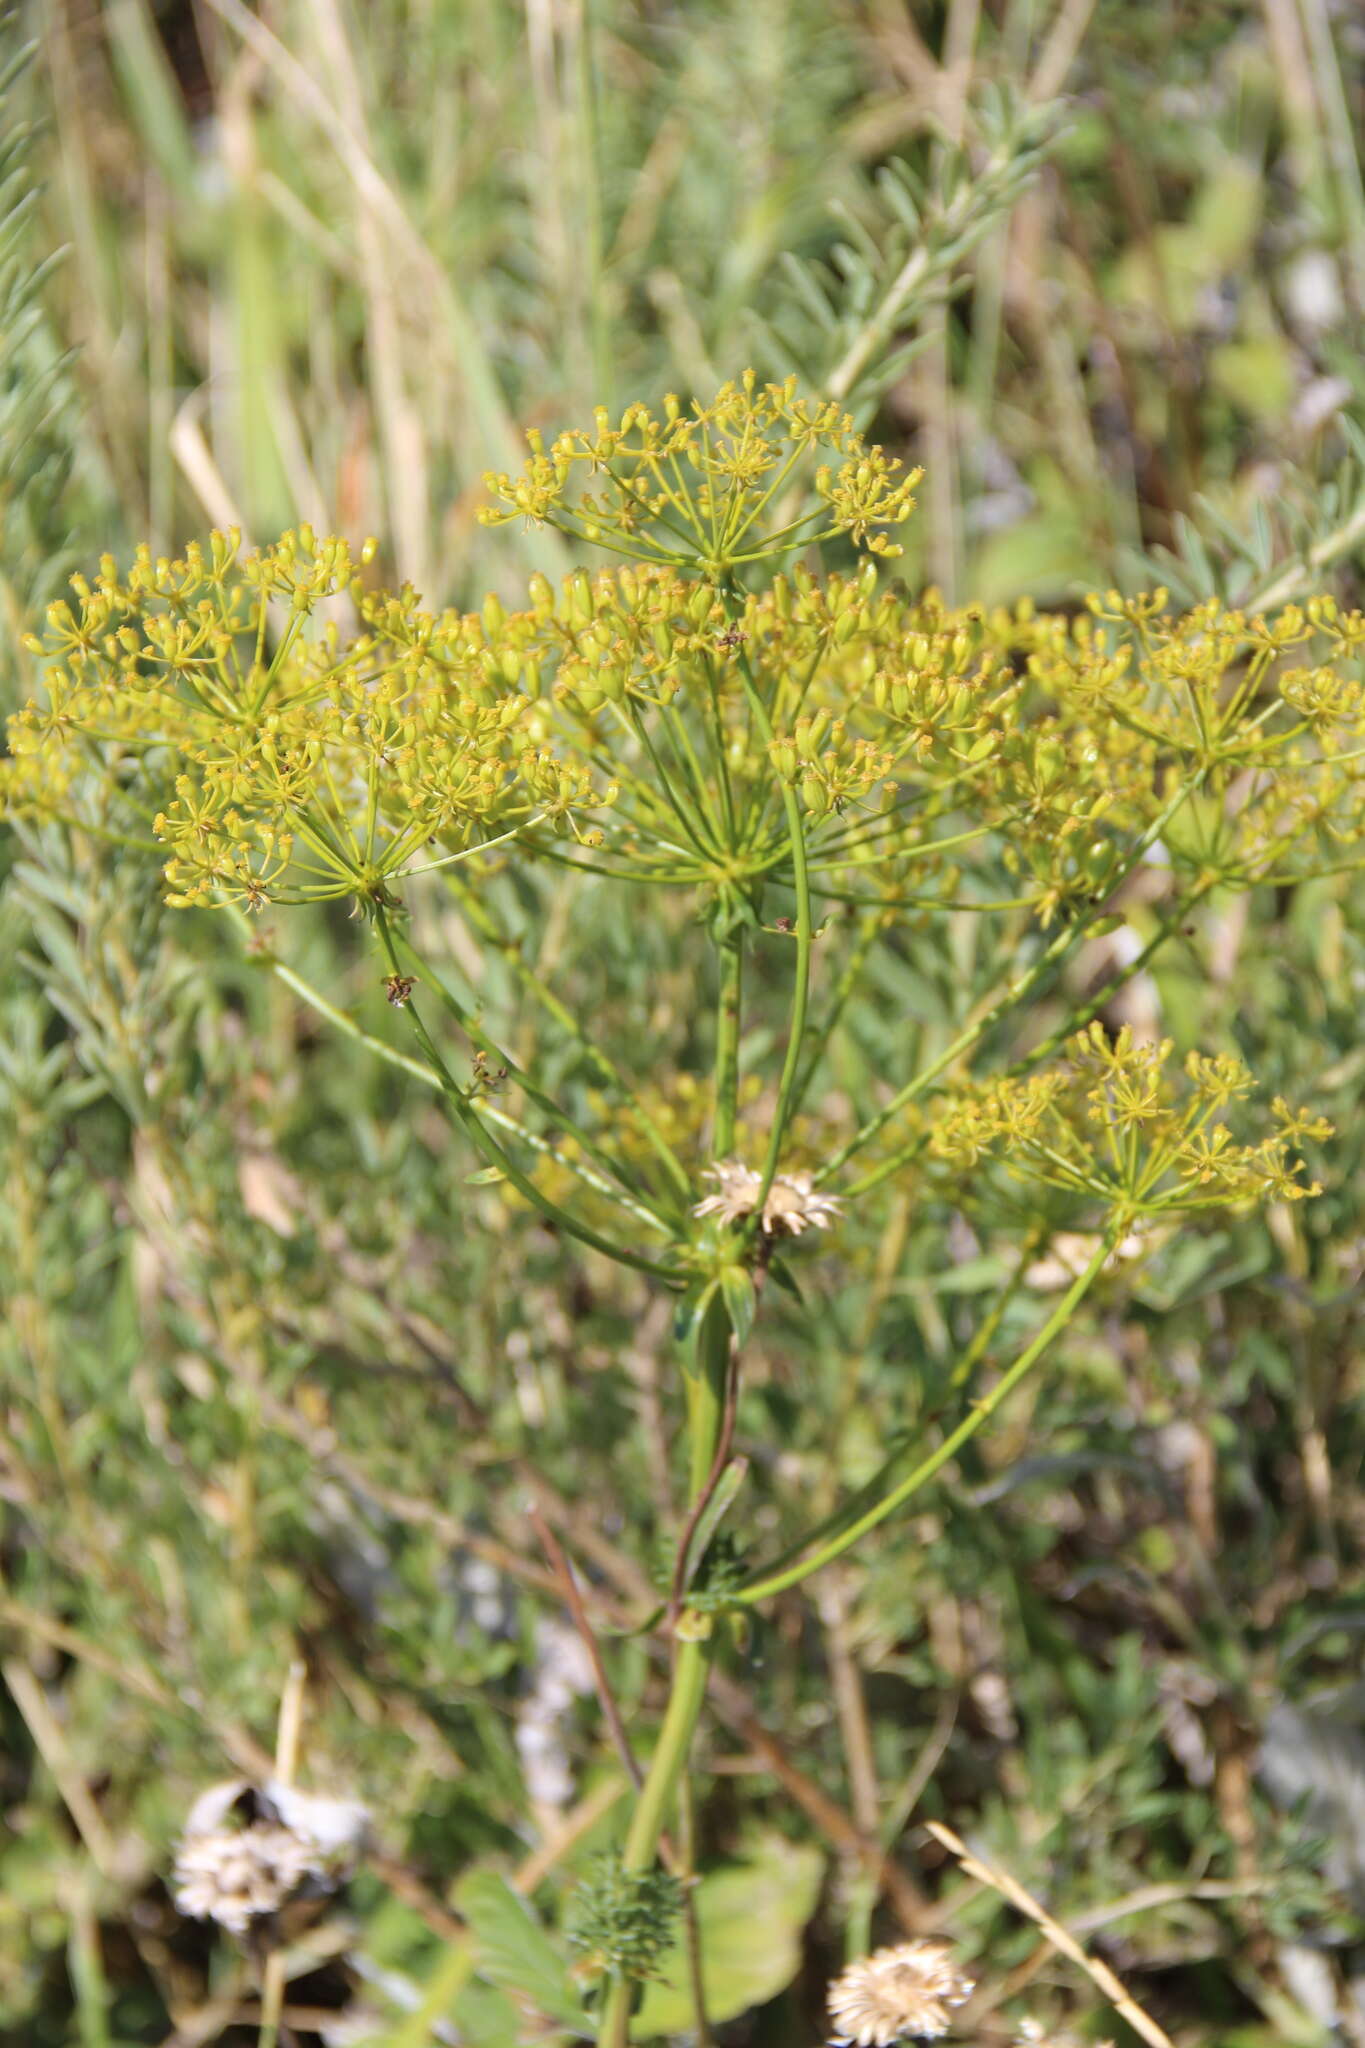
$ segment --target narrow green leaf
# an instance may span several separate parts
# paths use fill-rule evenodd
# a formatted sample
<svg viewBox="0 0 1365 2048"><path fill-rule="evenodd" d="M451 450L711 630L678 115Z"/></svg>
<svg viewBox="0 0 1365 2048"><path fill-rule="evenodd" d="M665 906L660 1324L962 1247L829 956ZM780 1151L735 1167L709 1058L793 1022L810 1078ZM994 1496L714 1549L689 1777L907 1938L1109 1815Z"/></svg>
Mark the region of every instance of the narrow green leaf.
<svg viewBox="0 0 1365 2048"><path fill-rule="evenodd" d="M723 1470L714 1492L698 1522L690 1547L691 1567L689 1581L703 1558L722 1520L740 1491L749 1469L749 1459L741 1457L730 1461Z"/></svg>
<svg viewBox="0 0 1365 2048"><path fill-rule="evenodd" d="M719 1276L721 1292L728 1316L737 1341L742 1345L747 1339L752 1329L756 1311L756 1297L752 1277L747 1269L736 1264L727 1264L721 1271Z"/></svg>

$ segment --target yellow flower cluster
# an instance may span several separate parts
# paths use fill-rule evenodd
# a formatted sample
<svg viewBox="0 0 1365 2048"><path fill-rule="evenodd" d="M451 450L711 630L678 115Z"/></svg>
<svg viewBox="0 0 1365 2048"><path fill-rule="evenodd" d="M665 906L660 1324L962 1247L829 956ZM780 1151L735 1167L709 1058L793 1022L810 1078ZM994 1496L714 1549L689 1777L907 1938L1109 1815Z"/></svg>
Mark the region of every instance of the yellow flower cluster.
<svg viewBox="0 0 1365 2048"><path fill-rule="evenodd" d="M637 402L626 409L616 427L600 408L592 430L563 431L547 449L537 429L527 435L532 454L520 477L489 473L484 484L497 503L479 514L486 525L520 517L641 559L701 568L713 577L726 577L742 562L775 557L842 534L884 556L900 553L884 531L909 518L919 471L899 475L900 465L863 441L839 405L798 398L796 379L760 385L751 370L737 383L725 383L710 402L685 409L674 395L665 400L661 419ZM813 476L814 506L783 518L782 495L808 457L823 454L841 458L818 463ZM592 481L593 489L578 493L579 477Z"/></svg>
<svg viewBox="0 0 1365 2048"><path fill-rule="evenodd" d="M817 820L865 798L878 781L891 776L896 756L865 738L850 735L844 719L833 719L827 710L798 715L791 734L775 737L768 747L775 768L785 781L799 789L806 811ZM895 800L895 784L888 780L884 786L889 800Z"/></svg>
<svg viewBox="0 0 1365 2048"><path fill-rule="evenodd" d="M520 680L520 657L497 642L480 617L424 614L410 592L396 599L366 594L344 541L322 541L305 528L265 550L242 557L237 533L214 533L208 551L192 546L182 560L155 559L141 549L125 581L107 557L94 586L73 578L76 601L50 607L47 639L32 648L54 658L45 672L46 702L30 704L11 721L0 795L13 811L61 811L84 767L141 814L166 854L170 902L295 900L350 895L381 899L395 878L444 863L533 823L556 829L609 802L612 792L594 789L589 765L554 754ZM328 603L347 606L360 629L344 634Z"/></svg>
<svg viewBox="0 0 1365 2048"><path fill-rule="evenodd" d="M1331 1136L1330 1124L1293 1111L1281 1098L1271 1106L1275 1130L1256 1144L1237 1143L1225 1120L1229 1107L1251 1089L1253 1077L1235 1056L1192 1054L1175 1070L1171 1042L1137 1042L1127 1026L1112 1041L1097 1021L1072 1038L1067 1064L1020 1077L998 1077L960 1089L939 1103L932 1119L931 1151L959 1169L997 1153L1011 1172L1108 1203L1126 1220L1269 1200L1294 1201L1320 1191L1300 1178L1294 1147Z"/></svg>
<svg viewBox="0 0 1365 2048"><path fill-rule="evenodd" d="M536 452L523 480L494 480L504 504L646 558L608 573L532 580L525 608L430 612L413 591L375 592L346 545L302 530L252 554L229 532L170 561L141 550L123 579L110 557L47 615L42 694L12 721L0 803L15 813L56 815L163 850L171 901L293 901L341 895L382 904L407 877L516 842L526 854L640 881L691 887L762 923L764 890L793 882L799 849L814 897L887 908L951 902L1016 910L1047 924L1093 910L1144 860L1170 868L1187 897L1331 866L1362 833L1365 619L1321 599L1266 620L1207 605L1171 618L1163 596L1095 598L1081 616L946 606L879 582L876 563L817 577L804 563L743 585L741 568L824 536L865 537L909 511L909 487L836 409L747 378L703 407L642 409ZM581 473L598 493L571 499ZM803 457L838 457L804 475Z"/></svg>

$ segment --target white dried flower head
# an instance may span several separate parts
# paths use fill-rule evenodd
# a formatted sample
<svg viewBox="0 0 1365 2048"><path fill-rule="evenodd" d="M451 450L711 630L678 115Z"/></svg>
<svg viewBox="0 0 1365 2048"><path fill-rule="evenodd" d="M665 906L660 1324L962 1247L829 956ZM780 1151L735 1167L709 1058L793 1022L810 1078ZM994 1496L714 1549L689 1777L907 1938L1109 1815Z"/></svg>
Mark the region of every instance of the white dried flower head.
<svg viewBox="0 0 1365 2048"><path fill-rule="evenodd" d="M273 1809L281 1824L314 1848L325 1864L326 1873L338 1882L349 1873L365 1845L369 1820L368 1810L359 1802L303 1792L293 1786L286 1786L273 1779L264 1787L264 1803Z"/></svg>
<svg viewBox="0 0 1365 2048"><path fill-rule="evenodd" d="M285 1827L257 1822L245 1828L224 1827L185 1838L175 1863L176 1904L180 1912L191 1918L212 1919L235 1934L243 1935L254 1921L276 1913L320 1866L318 1849Z"/></svg>
<svg viewBox="0 0 1365 2048"><path fill-rule="evenodd" d="M693 1214L700 1217L716 1214L728 1225L738 1222L755 1211L763 1176L737 1161L723 1161L705 1169L703 1177L716 1182L718 1191L695 1205Z"/></svg>
<svg viewBox="0 0 1365 2048"><path fill-rule="evenodd" d="M227 1824L234 1811L252 1792L252 1785L244 1777L215 1783L198 1796L191 1807L185 1821L184 1834L186 1839L206 1835Z"/></svg>
<svg viewBox="0 0 1365 2048"><path fill-rule="evenodd" d="M190 1810L174 1870L177 1906L186 1916L211 1919L240 1936L257 1920L274 1914L301 1892L314 1899L334 1891L350 1872L364 1844L369 1815L359 1803L307 1794L273 1781L261 1788L239 1779L215 1785L199 1796Z"/></svg>
<svg viewBox="0 0 1365 2048"><path fill-rule="evenodd" d="M948 1943L937 1940L915 1940L879 1950L849 1965L831 1985L828 1998L835 2048L888 2048L905 2039L934 2039L948 2032L951 2010L965 2002L975 1985L959 1971Z"/></svg>
<svg viewBox="0 0 1365 2048"><path fill-rule="evenodd" d="M762 1209L762 1229L770 1236L785 1234L799 1236L809 1227L824 1228L838 1217L842 1206L838 1198L819 1193L809 1172L775 1175ZM733 1224L756 1212L764 1176L738 1161L728 1160L706 1168L704 1177L717 1182L717 1192L696 1205L693 1212L699 1217L716 1214L727 1224Z"/></svg>

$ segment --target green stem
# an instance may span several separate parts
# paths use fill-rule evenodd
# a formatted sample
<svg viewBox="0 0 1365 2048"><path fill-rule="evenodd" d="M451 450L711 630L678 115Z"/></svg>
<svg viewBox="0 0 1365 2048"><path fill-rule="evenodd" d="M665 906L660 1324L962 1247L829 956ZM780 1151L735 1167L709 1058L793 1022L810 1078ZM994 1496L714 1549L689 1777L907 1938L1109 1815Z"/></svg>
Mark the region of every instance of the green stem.
<svg viewBox="0 0 1365 2048"><path fill-rule="evenodd" d="M700 818L705 822L710 838L719 846L728 848L732 843L732 836L722 817L718 819L712 816L707 797L707 781L687 727L687 723L676 701L665 701L662 711L662 721L672 737L673 748L688 784Z"/></svg>
<svg viewBox="0 0 1365 2048"><path fill-rule="evenodd" d="M827 1540L851 1526L867 1506L877 1504L916 1446L917 1439L908 1430L889 1433L893 1446L876 1471L834 1511L768 1563L766 1570L770 1577L800 1556L815 1542ZM964 1391L997 1332L1024 1279L1029 1265L1048 1240L1048 1232L1040 1227L1030 1232L1010 1277L954 1365L947 1379L947 1393L957 1396ZM920 1436L939 1422L941 1410L933 1410L917 1419Z"/></svg>
<svg viewBox="0 0 1365 2048"><path fill-rule="evenodd" d="M350 1015L333 1004L315 987L285 963L273 957L268 963L274 976L333 1026L373 1055L441 1093L444 1087L440 1075L432 1068L364 1030ZM648 1226L668 1234L669 1226L657 1215L581 1161L556 1151L553 1145L489 1103L484 1103L477 1113L551 1160ZM249 918L236 904L221 905L247 941L253 936Z"/></svg>
<svg viewBox="0 0 1365 2048"><path fill-rule="evenodd" d="M1170 909L1151 939L1098 990L1070 1010L1065 1019L1023 1058L1004 1070L1006 1079L1027 1072L1060 1049L1068 1039L1101 1012L1117 993L1142 970L1194 907L1216 886L1216 877L1202 879ZM865 1194L915 1160L928 1140L923 1131L902 1148L866 1172L843 1192L849 1200ZM942 1070L942 1060L916 1077L902 1097L900 1107L913 1098ZM983 1030L996 1012L982 1021Z"/></svg>
<svg viewBox="0 0 1365 2048"><path fill-rule="evenodd" d="M714 1647L714 1640L676 1637L669 1699L659 1737L630 1824L621 1856L626 1871L641 1872L653 1866L668 1809L683 1773L702 1705ZM696 1373L687 1375L690 1452L689 1497L694 1503L710 1477L723 1420L732 1326L720 1302L713 1301L702 1326ZM627 2048L633 1987L629 1979L620 1976L612 1982L604 2002L598 2038L600 2048Z"/></svg>
<svg viewBox="0 0 1365 2048"><path fill-rule="evenodd" d="M796 1584L841 1555L889 1516L940 1471L979 1430L1034 1367L1069 1320L1121 1236L1123 1227L1116 1218L1105 1232L1092 1259L1055 1308L1035 1338L990 1391L975 1403L958 1427L883 1499L797 1562L748 1584L737 1597L749 1605Z"/></svg>
<svg viewBox="0 0 1365 2048"><path fill-rule="evenodd" d="M490 1059L502 1066L532 1104L576 1142L604 1175L621 1183L631 1197L640 1197L616 1162L612 1160L569 1112L538 1088L515 1058L491 1037L417 951L406 936L400 942L418 980L426 982L466 1036ZM668 1226L656 1217L659 1227L666 1230Z"/></svg>
<svg viewBox="0 0 1365 2048"><path fill-rule="evenodd" d="M737 845L737 820L727 754L727 740L714 658L708 656L704 663L706 687L711 720L710 735L721 799L726 844L733 848Z"/></svg>
<svg viewBox="0 0 1365 2048"><path fill-rule="evenodd" d="M785 1057L779 1083L761 1189L755 1199L755 1212L761 1214L778 1168L785 1131L793 1109L809 999L813 934L812 902L804 830L797 793L784 782L781 786L789 839L796 906L796 962ZM739 666L754 721L765 749L770 747L775 735L746 651L741 648ZM732 616L729 595L724 593L727 619Z"/></svg>
<svg viewBox="0 0 1365 2048"><path fill-rule="evenodd" d="M950 1065L973 1046L1002 1017L1025 1000L1083 934L1070 927L1059 934L1029 970L973 1022L967 1025L936 1058L909 1081L845 1143L816 1175L817 1182L831 1178L858 1151L924 1091Z"/></svg>
<svg viewBox="0 0 1365 2048"><path fill-rule="evenodd" d="M439 1078L433 1069L366 1032L355 1020L282 960L269 956L270 972L331 1025L381 1059L429 1085L439 1088ZM250 917L234 903L225 903L220 908L236 927L243 940L249 943L256 935Z"/></svg>
<svg viewBox="0 0 1365 2048"><path fill-rule="evenodd" d="M627 698L623 709L617 706L620 721L633 731L647 755L658 779L668 806L684 836L702 863L714 858L719 850L711 838L708 823L699 809L694 809L691 814L679 795L650 736L648 729L631 699Z"/></svg>
<svg viewBox="0 0 1365 2048"><path fill-rule="evenodd" d="M813 1034L810 1051L793 1091L791 1113L796 1114L804 1100L826 1048L851 997L858 986L871 949L882 927L881 916L865 913L861 920L858 938L840 975L824 1018Z"/></svg>
<svg viewBox="0 0 1365 2048"><path fill-rule="evenodd" d="M626 1870L643 1871L653 1864L669 1803L682 1771L700 1710L711 1659L710 1643L686 1640L679 1644L669 1701L656 1750L622 1852Z"/></svg>
<svg viewBox="0 0 1365 2048"><path fill-rule="evenodd" d="M1158 924L1151 938L1098 990L1072 1009L1066 1018L1028 1053L1027 1065L1032 1068L1059 1050L1076 1031L1081 1029L1102 1010L1122 988L1140 973L1205 896L1216 886L1217 877L1204 877L1175 902Z"/></svg>
<svg viewBox="0 0 1365 2048"><path fill-rule="evenodd" d="M583 1052L594 1068L600 1081L620 1094L631 1117L651 1145L674 1186L686 1202L692 1197L689 1175L653 1118L633 1097L627 1082L608 1055L597 1045L568 1006L523 958L519 944L496 923L476 890L463 877L447 876L446 880L468 916L488 942L499 950L523 988L539 1002L547 1013Z"/></svg>
<svg viewBox="0 0 1365 2048"><path fill-rule="evenodd" d="M120 833L82 818L54 811L43 814L42 821L65 827L71 831L97 838L102 842L141 854L164 855L167 850L163 843L155 839L144 840Z"/></svg>
<svg viewBox="0 0 1365 2048"><path fill-rule="evenodd" d="M957 1036L936 1060L906 1084L846 1142L815 1176L819 1183L830 1178L951 1064L978 1042L1001 1018L1028 998L1049 973L1086 937L1091 924L1100 916L1102 903L1109 900L1158 839L1181 806L1201 788L1207 772L1202 768L1175 796L1118 868L1104 881L1093 916L1081 919L1061 931L1027 972ZM877 1178L886 1177L878 1168Z"/></svg>
<svg viewBox="0 0 1365 2048"><path fill-rule="evenodd" d="M734 1148L738 1094L738 1057L741 1019L743 968L743 939L741 931L736 929L719 944L720 981L717 1002L715 1064L715 1095L713 1137L713 1154L716 1159L727 1159Z"/></svg>
<svg viewBox="0 0 1365 2048"><path fill-rule="evenodd" d="M872 1922L880 1888L880 1874L863 1868L851 1879L848 1886L844 1949L845 1960L851 1963L867 1955L872 1947Z"/></svg>
<svg viewBox="0 0 1365 2048"><path fill-rule="evenodd" d="M723 1422L730 1368L731 1325L718 1295L708 1305L698 1345L697 1371L685 1373L689 1445L689 1504L696 1502L711 1474Z"/></svg>
<svg viewBox="0 0 1365 2048"><path fill-rule="evenodd" d="M694 1886L696 1877L696 1840L695 1803L690 1780L685 1770L679 1784L679 1875L684 1885L683 1930L696 2048L713 2048L713 2039L707 2015L703 1957Z"/></svg>
<svg viewBox="0 0 1365 2048"><path fill-rule="evenodd" d="M623 1852L625 1870L642 1872L653 1865L666 1811L681 1774L702 1704L711 1657L710 1642L680 1642L674 1665L670 1697L654 1757L639 1798ZM633 1984L622 1975L614 1979L604 2002L598 2048L627 2048Z"/></svg>
<svg viewBox="0 0 1365 2048"><path fill-rule="evenodd" d="M458 1123L487 1163L497 1168L522 1197L566 1233L616 1261L670 1282L680 1277L676 1270L636 1253L591 1229L546 1195L520 1169L477 1116L464 1093L449 1072L412 999L404 1005L411 1021L415 1036L437 1076L444 1096ZM399 960L385 910L376 902L371 906L383 950L393 974L400 973Z"/></svg>

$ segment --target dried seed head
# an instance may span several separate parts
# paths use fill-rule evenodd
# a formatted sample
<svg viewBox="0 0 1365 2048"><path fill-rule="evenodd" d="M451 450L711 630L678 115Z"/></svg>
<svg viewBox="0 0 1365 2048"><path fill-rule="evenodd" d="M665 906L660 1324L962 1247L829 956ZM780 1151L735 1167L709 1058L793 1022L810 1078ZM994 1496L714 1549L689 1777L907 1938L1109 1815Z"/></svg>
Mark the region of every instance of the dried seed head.
<svg viewBox="0 0 1365 2048"><path fill-rule="evenodd" d="M762 1208L762 1228L767 1235L800 1235L809 1227L824 1228L838 1217L842 1206L838 1198L819 1193L809 1172L776 1175ZM699 1217L715 1214L726 1224L735 1224L755 1212L762 1187L762 1175L738 1161L728 1160L707 1168L704 1177L716 1182L718 1191L695 1206L694 1213Z"/></svg>
<svg viewBox="0 0 1365 2048"><path fill-rule="evenodd" d="M784 1232L798 1236L808 1227L823 1228L835 1220L840 1212L841 1205L838 1198L822 1194L816 1189L811 1174L802 1172L795 1174L781 1174L775 1177L763 1209L763 1228L770 1234Z"/></svg>
<svg viewBox="0 0 1365 2048"><path fill-rule="evenodd" d="M254 1921L274 1914L322 1866L318 1850L287 1828L258 1823L244 1829L222 1828L184 1840L175 1863L176 1905L188 1917L214 1920L234 1934L243 1935Z"/></svg>
<svg viewBox="0 0 1365 2048"><path fill-rule="evenodd" d="M932 2039L947 2033L951 2009L965 2002L975 1985L959 1971L945 1941L917 1940L882 1949L849 1965L830 1986L828 1999L835 2048L893 2048L893 2044L909 2038Z"/></svg>
<svg viewBox="0 0 1365 2048"><path fill-rule="evenodd" d="M199 1796L190 1811L173 1870L177 1908L188 1917L211 1919L238 1935L245 1933L254 1922L274 1914L300 1893L316 1898L334 1891L349 1873L364 1843L368 1816L359 1803L309 1794L274 1782L258 1788L239 1778L215 1785Z"/></svg>
<svg viewBox="0 0 1365 2048"><path fill-rule="evenodd" d="M264 1788L264 1796L282 1824L316 1848L325 1861L327 1873L338 1882L349 1873L364 1846L368 1834L369 1812L360 1802L304 1792L271 1779Z"/></svg>

